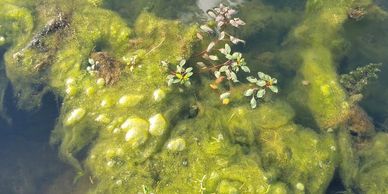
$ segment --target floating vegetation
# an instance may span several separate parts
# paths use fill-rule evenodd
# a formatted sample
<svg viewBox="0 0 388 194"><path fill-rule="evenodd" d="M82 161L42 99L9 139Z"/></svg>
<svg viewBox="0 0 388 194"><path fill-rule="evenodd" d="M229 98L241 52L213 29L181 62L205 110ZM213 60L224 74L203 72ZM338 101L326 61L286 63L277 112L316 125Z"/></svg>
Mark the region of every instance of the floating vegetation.
<svg viewBox="0 0 388 194"><path fill-rule="evenodd" d="M204 36L207 36L210 42L205 49L199 54L206 62L201 61L195 62L200 72L206 73L209 72L214 75L215 81L210 86L211 88L220 92L219 98L225 106L230 103L230 96L233 88L233 84L239 83L240 81L237 75L241 69L244 73L250 73L250 69L245 61L245 60L240 52L232 52L231 46L227 43L230 42L236 45L240 43L245 43L245 41L234 36L225 30L229 27L238 28L246 24L242 19L233 17L237 12L236 10L230 7L221 4L217 7L207 11L208 16L211 18L208 22L210 25L205 24L200 26L200 32L197 33L197 38L204 42ZM269 79L252 82L254 78L250 76L246 79L262 88L255 88L247 90L244 95L247 96L252 96L253 92L258 93L253 96L250 102L252 108L256 108L258 99L265 97L265 88L270 88L273 92L278 93L278 89L275 85L278 81L261 72L258 72L260 79ZM175 83L179 83L188 87L191 85L190 79L193 74L193 67L185 68L182 66L186 64L186 60L181 60L180 64L176 66L176 70L169 70L168 62L162 61L162 66L168 71L172 71L171 75L167 75L168 85L170 86ZM223 43L224 47L219 48ZM218 57L222 54L223 58Z"/></svg>

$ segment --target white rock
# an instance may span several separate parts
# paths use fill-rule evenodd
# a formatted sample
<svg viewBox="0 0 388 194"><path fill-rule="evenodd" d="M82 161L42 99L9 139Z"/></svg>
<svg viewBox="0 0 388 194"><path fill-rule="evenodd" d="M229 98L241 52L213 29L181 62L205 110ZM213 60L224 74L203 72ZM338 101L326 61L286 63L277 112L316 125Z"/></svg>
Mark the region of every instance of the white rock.
<svg viewBox="0 0 388 194"><path fill-rule="evenodd" d="M303 184L299 182L299 183L296 184L296 188L301 191L304 191L305 188Z"/></svg>
<svg viewBox="0 0 388 194"><path fill-rule="evenodd" d="M76 108L78 109L75 109L68 114L64 122L65 127L66 126L69 126L74 124L82 120L84 117L86 113L85 109L81 108Z"/></svg>
<svg viewBox="0 0 388 194"><path fill-rule="evenodd" d="M143 128L148 129L149 125L147 121L138 117L131 117L129 118L122 123L121 128L127 130L133 128Z"/></svg>
<svg viewBox="0 0 388 194"><path fill-rule="evenodd" d="M75 82L74 78L69 77L71 78L67 78L65 83L66 83L67 86L75 84Z"/></svg>
<svg viewBox="0 0 388 194"><path fill-rule="evenodd" d="M183 151L185 149L186 145L186 143L184 139L182 138L175 138L177 139L173 139L168 142L167 147L168 150L175 152Z"/></svg>
<svg viewBox="0 0 388 194"><path fill-rule="evenodd" d="M145 143L148 138L148 133L147 129L141 128L133 128L129 130L128 130L125 136L125 140L130 144L132 148L136 148L144 143Z"/></svg>
<svg viewBox="0 0 388 194"><path fill-rule="evenodd" d="M165 119L162 114L159 113L149 118L150 127L149 128L149 133L154 136L159 136L163 135L167 127L167 123Z"/></svg>
<svg viewBox="0 0 388 194"><path fill-rule="evenodd" d="M166 95L164 91L160 89L158 89L154 91L153 94L153 99L157 102L158 102L162 101L165 97Z"/></svg>
<svg viewBox="0 0 388 194"><path fill-rule="evenodd" d="M67 86L66 91L66 93L70 96L74 96L77 92L77 88L73 86Z"/></svg>
<svg viewBox="0 0 388 194"><path fill-rule="evenodd" d="M143 98L143 96L139 95L125 95L121 97L118 102L118 105L122 107L132 107L137 105Z"/></svg>
<svg viewBox="0 0 388 194"><path fill-rule="evenodd" d="M103 124L107 124L111 121L110 120L106 114L101 114L97 116L95 120L96 122L105 123Z"/></svg>
<svg viewBox="0 0 388 194"><path fill-rule="evenodd" d="M135 148L144 143L145 143L148 138L148 130L149 126L148 122L142 119L137 117L132 117L134 118L128 118L121 126L122 129L126 129L127 131L126 135L125 136L125 140L134 148Z"/></svg>

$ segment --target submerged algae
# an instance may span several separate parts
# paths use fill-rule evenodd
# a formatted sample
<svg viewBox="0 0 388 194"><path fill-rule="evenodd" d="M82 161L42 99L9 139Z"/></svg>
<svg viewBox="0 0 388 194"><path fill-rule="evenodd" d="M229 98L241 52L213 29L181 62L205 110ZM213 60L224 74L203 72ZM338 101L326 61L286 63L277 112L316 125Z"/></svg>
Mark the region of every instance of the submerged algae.
<svg viewBox="0 0 388 194"><path fill-rule="evenodd" d="M350 108L346 98L346 94L339 83L336 71L337 66L334 61L334 57L332 51L336 49L338 43L342 41L339 33L342 29L343 24L347 18L346 10L353 5L353 1L308 1L306 8L306 13L305 20L301 25L297 27L291 37L299 43L300 51L300 56L303 62L299 71L300 76L298 82L295 96L301 97L301 93L305 96L301 102L307 102L307 106L312 113L319 127L324 128L334 127L346 119ZM308 88L298 83L306 79L309 83Z"/></svg>
<svg viewBox="0 0 388 194"><path fill-rule="evenodd" d="M243 103L241 98L235 97L235 101L227 106L221 105L208 86L209 82L206 78L194 80L192 86L183 92L175 88L168 88L165 80L166 74L160 64L162 60L177 64L182 58L191 59L197 51L196 36L197 26L187 26L177 21L164 19L144 11L136 18L127 19L135 21L132 28L128 27L127 22L115 13L102 8L110 1L90 1L79 3L69 15L69 27L62 33L48 35L44 40L51 52L43 52L37 49L27 48L21 60L13 58L13 54L24 48L39 29L32 27L26 36L17 36L12 33L13 38L8 39L13 46L6 54L6 68L13 87L21 91L20 104L25 108L38 107L41 93L31 101L26 97L35 92L30 83L41 84L63 98L60 118L50 140L59 146L60 156L79 171L87 175L94 184L91 193L135 193L144 192L167 193L324 193L339 165L343 175L350 172L351 178L343 177L346 188L356 188L365 192L383 191L385 184L379 181L380 189L365 180L365 174L377 173L368 164L378 170L383 158L381 152L386 146L379 134L372 147L356 153L353 148L348 131L340 129L339 133L326 133L326 128L340 125L347 117L349 109L346 94L339 84L335 66L337 54L333 54L342 42L341 31L347 16L347 9L353 5L353 1L312 1L307 2L305 18L291 33L288 41L296 43L297 48L294 52L298 53L302 63L297 69L296 81L289 85L293 91L290 98L306 106L318 124L319 132L294 122L294 117L302 113L283 99L263 103L253 110ZM87 72L88 60L93 52L105 52L124 65L119 80L113 85L106 84L106 80ZM255 27L246 31L244 36L253 36L257 30L266 30L260 27L264 19L258 18ZM48 55L52 57L49 64L40 70L34 71L37 62ZM309 86L295 84L302 80L309 80ZM370 149L379 152L372 156L368 154ZM361 157L360 166L356 157ZM28 14L34 12L24 8ZM23 24L22 18L16 19Z"/></svg>

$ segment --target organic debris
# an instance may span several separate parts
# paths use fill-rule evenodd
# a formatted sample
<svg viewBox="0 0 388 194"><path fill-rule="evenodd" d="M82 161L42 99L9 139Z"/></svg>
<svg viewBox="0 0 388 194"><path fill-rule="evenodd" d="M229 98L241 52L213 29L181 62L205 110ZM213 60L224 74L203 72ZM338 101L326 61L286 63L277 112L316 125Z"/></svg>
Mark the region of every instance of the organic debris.
<svg viewBox="0 0 388 194"><path fill-rule="evenodd" d="M117 60L112 57L106 52L93 52L90 57L89 62L91 66L88 67L88 71L91 72L96 72L97 76L104 79L106 84L108 85L112 85L118 81L120 77L121 73L121 63Z"/></svg>

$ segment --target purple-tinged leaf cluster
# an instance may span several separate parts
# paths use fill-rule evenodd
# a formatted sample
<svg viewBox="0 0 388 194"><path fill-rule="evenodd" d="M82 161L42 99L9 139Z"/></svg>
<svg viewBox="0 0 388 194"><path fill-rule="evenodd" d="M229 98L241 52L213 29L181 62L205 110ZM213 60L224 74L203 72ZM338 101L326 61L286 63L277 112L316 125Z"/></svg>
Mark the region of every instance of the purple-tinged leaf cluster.
<svg viewBox="0 0 388 194"><path fill-rule="evenodd" d="M199 55L205 60L196 62L197 66L202 70L199 72L208 72L214 75L215 79L213 84L209 86L220 93L219 97L223 104L229 104L233 85L239 83L238 74L240 70L246 73L252 73L243 56L241 52L233 52L231 47L228 43L234 44L245 43L245 41L234 36L227 32L227 27L238 28L246 23L239 18L234 16L237 12L237 11L227 6L220 4L219 6L208 11L207 12L211 20L208 25L200 25L200 32L196 34L199 40L205 41L205 37L210 37L210 42L205 49ZM267 88L268 89L275 93L278 93L278 89L276 86L277 80L263 73L258 72L259 80L249 75L247 79L251 84L255 84L255 87L247 90L244 94L246 96L252 96L251 101L251 107L255 108L259 99L263 98L266 93ZM182 66L187 62L183 60L171 74L167 76L167 81L169 85L175 84L190 85L190 81L189 79L192 75L192 68L190 67L186 69ZM164 66L169 67L166 63ZM219 87L222 83L223 87Z"/></svg>
<svg viewBox="0 0 388 194"><path fill-rule="evenodd" d="M220 4L219 7L217 7L213 9L208 11L207 14L216 21L217 27L220 28L226 25L231 25L238 28L239 26L246 25L244 24L246 23L239 18L233 18L233 17L237 12L237 11L227 6L225 6L222 4Z"/></svg>

